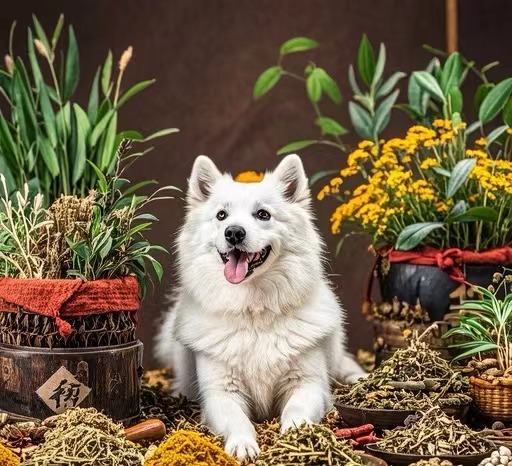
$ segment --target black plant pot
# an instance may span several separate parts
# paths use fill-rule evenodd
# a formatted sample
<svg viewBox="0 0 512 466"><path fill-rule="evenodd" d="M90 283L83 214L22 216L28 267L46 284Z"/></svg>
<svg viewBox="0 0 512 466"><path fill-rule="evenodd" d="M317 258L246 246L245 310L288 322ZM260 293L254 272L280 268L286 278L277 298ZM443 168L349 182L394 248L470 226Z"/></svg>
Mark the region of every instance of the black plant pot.
<svg viewBox="0 0 512 466"><path fill-rule="evenodd" d="M462 285L451 279L447 273L438 267L425 265L418 265L403 263L395 263L389 264L386 259L380 259L377 270L383 302L391 302L396 297L399 301L414 305L419 302L423 309L428 312L431 321L441 320L448 311L453 298L454 292ZM466 281L472 284L486 287L492 283L492 278L494 273L503 271L503 267L511 264L502 265L467 265L462 268Z"/></svg>

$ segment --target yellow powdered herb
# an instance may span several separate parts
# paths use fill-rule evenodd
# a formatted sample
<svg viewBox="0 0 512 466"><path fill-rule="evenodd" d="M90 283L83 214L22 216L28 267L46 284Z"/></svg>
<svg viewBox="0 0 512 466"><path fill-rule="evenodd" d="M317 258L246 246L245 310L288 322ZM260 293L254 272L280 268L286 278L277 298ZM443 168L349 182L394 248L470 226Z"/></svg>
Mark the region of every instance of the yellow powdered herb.
<svg viewBox="0 0 512 466"><path fill-rule="evenodd" d="M5 466L19 466L20 464L19 458L12 452L7 448L2 445L0 445L0 465Z"/></svg>
<svg viewBox="0 0 512 466"><path fill-rule="evenodd" d="M199 433L187 430L179 430L174 433L158 447L152 456L145 461L144 466L238 466L238 462L232 457L223 451L223 449L213 443L205 436Z"/></svg>

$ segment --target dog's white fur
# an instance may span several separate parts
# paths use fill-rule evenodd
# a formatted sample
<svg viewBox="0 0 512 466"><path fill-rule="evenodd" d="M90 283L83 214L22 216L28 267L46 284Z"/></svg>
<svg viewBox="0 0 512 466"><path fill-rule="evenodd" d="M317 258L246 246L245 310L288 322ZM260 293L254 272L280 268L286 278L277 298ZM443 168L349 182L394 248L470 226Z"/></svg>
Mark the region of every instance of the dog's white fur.
<svg viewBox="0 0 512 466"><path fill-rule="evenodd" d="M188 212L177 243L178 261L181 286L172 310L166 317L157 340L157 355L161 361L176 371L176 392L201 400L203 420L211 429L225 438L226 450L239 458L254 457L259 451L252 420L259 420L280 414L283 430L296 425L319 422L331 405L330 385L333 378L353 382L365 374L345 349L344 314L328 281L322 262L322 242L312 220L308 183L300 158L296 155L289 155L259 183L237 183L227 174L221 174L209 157L200 156L196 159L189 182ZM243 246L246 251L259 251L271 244L272 249L265 263L238 285L230 284L223 274L224 265L219 253L231 249L224 236L225 228L231 225L243 226L247 233ZM265 221L255 218L255 212L262 208L271 213L271 220ZM228 217L221 221L215 217L220 209L227 210Z"/></svg>

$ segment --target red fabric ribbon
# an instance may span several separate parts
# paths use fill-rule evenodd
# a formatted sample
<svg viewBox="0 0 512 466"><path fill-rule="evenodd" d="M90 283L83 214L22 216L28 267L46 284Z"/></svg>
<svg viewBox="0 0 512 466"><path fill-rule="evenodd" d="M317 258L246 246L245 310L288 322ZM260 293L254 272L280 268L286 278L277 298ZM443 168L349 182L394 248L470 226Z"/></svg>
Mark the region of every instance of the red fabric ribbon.
<svg viewBox="0 0 512 466"><path fill-rule="evenodd" d="M129 276L120 278L85 281L78 279L28 279L0 278L0 312L14 312L21 308L26 311L55 318L59 333L63 336L68 336L73 332L70 324L62 318L123 311L135 312L140 308L139 285L135 277Z"/></svg>
<svg viewBox="0 0 512 466"><path fill-rule="evenodd" d="M425 265L436 266L446 271L453 280L460 283L465 283L465 278L460 266L464 264L500 264L507 265L512 264L512 247L504 246L506 247L497 248L479 252L454 248L443 250L428 247L415 251L401 251L393 249L378 252L392 263L407 263L419 265Z"/></svg>

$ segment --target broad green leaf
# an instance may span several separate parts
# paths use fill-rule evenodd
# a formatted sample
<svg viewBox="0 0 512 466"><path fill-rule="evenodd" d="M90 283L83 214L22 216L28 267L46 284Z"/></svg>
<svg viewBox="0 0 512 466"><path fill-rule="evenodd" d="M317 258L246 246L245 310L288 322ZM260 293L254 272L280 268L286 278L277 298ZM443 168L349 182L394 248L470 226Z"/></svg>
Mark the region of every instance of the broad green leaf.
<svg viewBox="0 0 512 466"><path fill-rule="evenodd" d="M340 136L348 133L348 130L346 129L333 119L329 117L322 116L316 119L315 124L321 128L322 134L334 135L335 136Z"/></svg>
<svg viewBox="0 0 512 466"><path fill-rule="evenodd" d="M114 114L110 121L105 134L105 139L101 156L100 160L101 160L99 167L102 171L108 173L111 166L112 160L115 156L116 149L115 144L115 139L117 131L117 113Z"/></svg>
<svg viewBox="0 0 512 466"><path fill-rule="evenodd" d="M389 120L391 110L399 94L399 90L397 89L391 94L383 100L377 109L375 113L373 124L373 131L375 139L380 135L385 128Z"/></svg>
<svg viewBox="0 0 512 466"><path fill-rule="evenodd" d="M77 86L79 78L79 62L78 47L73 27L70 25L68 36L68 45L65 63L64 83L63 90L63 99L66 100L71 96L72 96Z"/></svg>
<svg viewBox="0 0 512 466"><path fill-rule="evenodd" d="M425 116L429 99L429 94L423 90L419 83L417 78L413 73L409 79L408 88L408 98L411 109L419 116Z"/></svg>
<svg viewBox="0 0 512 466"><path fill-rule="evenodd" d="M405 78L406 74L402 72L396 72L381 85L376 93L376 98L378 99L387 95L392 91L397 84L400 79Z"/></svg>
<svg viewBox="0 0 512 466"><path fill-rule="evenodd" d="M461 60L460 56L458 52L455 52L450 55L446 61L443 69L441 75L440 84L442 91L445 95L448 95L448 91L453 87L459 87L460 83L462 66L461 65Z"/></svg>
<svg viewBox="0 0 512 466"><path fill-rule="evenodd" d="M441 102L445 102L445 97L438 83L435 78L431 74L426 71L415 71L413 75L420 87L435 99Z"/></svg>
<svg viewBox="0 0 512 466"><path fill-rule="evenodd" d="M128 130L118 133L117 137L120 143L123 139L128 139L134 141L144 141L144 137L140 132L133 130Z"/></svg>
<svg viewBox="0 0 512 466"><path fill-rule="evenodd" d="M163 129L156 132L150 135L143 139L143 142L147 142L167 135L179 132L179 128L166 128L168 129Z"/></svg>
<svg viewBox="0 0 512 466"><path fill-rule="evenodd" d="M460 200L453 206L449 213L448 218L452 218L458 215L462 214L466 212L468 208L467 202L463 200Z"/></svg>
<svg viewBox="0 0 512 466"><path fill-rule="evenodd" d="M329 97L332 101L338 104L341 102L341 94L338 86L336 82L324 69L318 68L318 73L319 71L321 84L323 90Z"/></svg>
<svg viewBox="0 0 512 466"><path fill-rule="evenodd" d="M301 141L296 141L288 144L282 147L277 151L277 155L281 155L294 152L298 150L302 149L317 143L319 141L313 140L299 140Z"/></svg>
<svg viewBox="0 0 512 466"><path fill-rule="evenodd" d="M363 108L359 105L354 102L349 102L349 113L353 126L357 133L361 138L368 139L373 139L372 120L369 113Z"/></svg>
<svg viewBox="0 0 512 466"><path fill-rule="evenodd" d="M156 274L159 281L161 281L163 277L163 273L164 273L162 265L157 260L152 257L148 255L147 257L150 261L154 269Z"/></svg>
<svg viewBox="0 0 512 466"><path fill-rule="evenodd" d="M96 122L98 114L99 100L99 81L101 70L99 66L93 80L90 91L87 110L87 114L91 125L94 125Z"/></svg>
<svg viewBox="0 0 512 466"><path fill-rule="evenodd" d="M59 175L60 171L57 155L50 142L47 138L43 137L39 140L41 153L44 162L49 171L54 178Z"/></svg>
<svg viewBox="0 0 512 466"><path fill-rule="evenodd" d="M379 53L376 64L374 74L372 81L372 86L375 88L382 77L383 72L386 61L386 52L385 45L381 43L380 46Z"/></svg>
<svg viewBox="0 0 512 466"><path fill-rule="evenodd" d="M75 159L73 162L73 169L72 180L74 184L78 183L84 173L86 166L87 152L87 147L86 143L90 127L89 120L83 109L76 103L73 106L76 122L76 132L77 130L76 140Z"/></svg>
<svg viewBox="0 0 512 466"><path fill-rule="evenodd" d="M338 174L339 174L339 170L323 170L325 171L320 171L313 174L309 179L309 186L311 187L315 185L318 181L328 176L332 176Z"/></svg>
<svg viewBox="0 0 512 466"><path fill-rule="evenodd" d="M373 49L366 35L363 35L362 39L360 43L358 51L357 62L359 73L363 81L367 86L371 85L374 76L375 70L375 58Z"/></svg>
<svg viewBox="0 0 512 466"><path fill-rule="evenodd" d="M136 84L126 91L120 98L118 102L116 107L119 108L125 103L132 97L138 93L144 90L153 84L156 81L153 79L149 80L143 81Z"/></svg>
<svg viewBox="0 0 512 466"><path fill-rule="evenodd" d="M479 85L475 93L474 100L474 108L477 113L478 113L481 105L483 101L489 92L493 89L494 85L495 84L489 83L484 83Z"/></svg>
<svg viewBox="0 0 512 466"><path fill-rule="evenodd" d="M451 176L451 172L450 172L444 168L440 167L433 167L432 170L437 173L445 177L450 178Z"/></svg>
<svg viewBox="0 0 512 466"><path fill-rule="evenodd" d="M309 38L305 37L296 37L291 39L290 39L283 43L280 48L280 54L283 55L310 50L318 47L319 43Z"/></svg>
<svg viewBox="0 0 512 466"><path fill-rule="evenodd" d="M67 139L68 136L71 132L71 107L70 102L67 102L63 108L57 112L56 117L56 126L58 135L61 140Z"/></svg>
<svg viewBox="0 0 512 466"><path fill-rule="evenodd" d="M306 83L306 88L308 96L311 102L316 103L320 100L322 93L322 70L316 67L310 74L307 78Z"/></svg>
<svg viewBox="0 0 512 466"><path fill-rule="evenodd" d="M449 104L450 104L451 114L455 113L459 113L462 111L463 103L463 97L462 93L458 87L453 87L449 89L447 96Z"/></svg>
<svg viewBox="0 0 512 466"><path fill-rule="evenodd" d="M37 58L34 45L34 41L31 29L29 27L28 31L28 35L27 50L32 71L32 74L36 89L38 89L43 81L42 73L41 72Z"/></svg>
<svg viewBox="0 0 512 466"><path fill-rule="evenodd" d="M454 167L451 173L450 179L448 183L447 190L447 197L451 198L467 180L472 170L476 163L476 158L471 158L467 159L464 159L458 162Z"/></svg>
<svg viewBox="0 0 512 466"><path fill-rule="evenodd" d="M40 102L41 112L43 116L44 124L46 130L46 134L48 135L51 145L55 148L57 144L57 136L55 115L52 107L48 93L45 86L43 84L40 88Z"/></svg>
<svg viewBox="0 0 512 466"><path fill-rule="evenodd" d="M508 125L503 125L496 128L490 133L489 134L486 139L487 145L488 146L498 139L501 135L505 133L505 132L508 128Z"/></svg>
<svg viewBox="0 0 512 466"><path fill-rule="evenodd" d="M399 235L396 242L395 247L398 250L410 250L416 247L433 231L440 228L443 228L444 224L440 222L423 222L409 225L402 230Z"/></svg>
<svg viewBox="0 0 512 466"><path fill-rule="evenodd" d="M0 147L2 147L2 151L4 156L9 159L13 162L13 166L15 166L17 157L17 148L7 123L2 113L0 111Z"/></svg>
<svg viewBox="0 0 512 466"><path fill-rule="evenodd" d="M109 97L108 96L110 92L110 88L112 69L112 65L113 59L112 52L109 50L104 64L102 68L101 75L101 85L102 91L105 97Z"/></svg>
<svg viewBox="0 0 512 466"><path fill-rule="evenodd" d="M481 105L479 111L479 119L481 123L486 123L493 119L502 110L509 98L512 91L512 78L508 78L498 84L488 92Z"/></svg>
<svg viewBox="0 0 512 466"><path fill-rule="evenodd" d="M101 119L94 128L91 134L90 139L90 143L91 147L95 147L99 139L104 133L106 128L115 112L114 110L109 110Z"/></svg>
<svg viewBox="0 0 512 466"><path fill-rule="evenodd" d="M253 91L253 98L257 99L265 94L271 90L277 83L281 77L283 71L280 66L274 66L267 69L260 75L256 81Z"/></svg>
<svg viewBox="0 0 512 466"><path fill-rule="evenodd" d="M478 206L467 209L465 212L450 217L450 223L462 223L478 221L496 222L499 216L497 211L489 207L482 206Z"/></svg>
<svg viewBox="0 0 512 466"><path fill-rule="evenodd" d="M503 115L503 120L505 124L509 127L511 127L512 125L512 98L509 98L504 108Z"/></svg>

